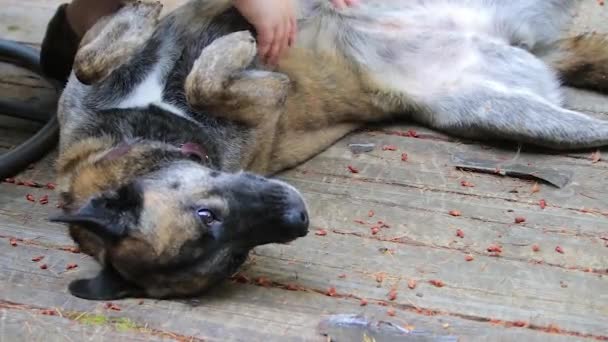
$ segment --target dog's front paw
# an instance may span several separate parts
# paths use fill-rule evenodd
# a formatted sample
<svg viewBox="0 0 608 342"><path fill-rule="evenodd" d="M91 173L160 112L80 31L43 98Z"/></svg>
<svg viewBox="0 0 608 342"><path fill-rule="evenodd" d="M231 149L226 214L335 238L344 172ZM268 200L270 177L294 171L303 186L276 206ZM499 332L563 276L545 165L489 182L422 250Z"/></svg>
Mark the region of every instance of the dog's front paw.
<svg viewBox="0 0 608 342"><path fill-rule="evenodd" d="M253 61L257 53L257 47L255 39L249 31L239 31L227 35L217 39L214 41L202 51L199 61L202 63L197 67L201 69L206 68L208 72L212 72L218 75L226 76L242 70L249 66Z"/></svg>
<svg viewBox="0 0 608 342"><path fill-rule="evenodd" d="M187 98L190 104L194 106L221 100L226 92L225 87L233 76L247 68L251 64L255 57L257 52L256 43L250 32L246 31L240 31L218 38L202 50L201 54L194 64L185 84Z"/></svg>
<svg viewBox="0 0 608 342"><path fill-rule="evenodd" d="M154 33L163 5L159 2L134 1L128 3L113 15L103 18L90 29L82 39L81 46L75 57L74 70L77 78L84 84L90 84L98 82L104 79L120 66L126 64L145 44Z"/></svg>

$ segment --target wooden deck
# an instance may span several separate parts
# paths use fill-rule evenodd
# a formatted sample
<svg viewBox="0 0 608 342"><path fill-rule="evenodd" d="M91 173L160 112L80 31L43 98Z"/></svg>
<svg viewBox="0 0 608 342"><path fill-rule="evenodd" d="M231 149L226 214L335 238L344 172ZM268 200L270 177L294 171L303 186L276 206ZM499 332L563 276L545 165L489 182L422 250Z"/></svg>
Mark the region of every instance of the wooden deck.
<svg viewBox="0 0 608 342"><path fill-rule="evenodd" d="M374 129L351 135L307 163L281 176L303 191L310 205L313 229L310 235L289 245L258 247L240 274L207 296L186 301L129 300L115 301L113 309L103 302L81 300L67 293L67 284L77 277L92 275L98 267L90 258L70 251L72 244L63 226L47 223L46 218L57 210L58 197L52 190L0 182L0 341L162 340L325 341L316 328L323 316L334 314L362 314L372 319L389 321L412 330L465 340L571 341L581 339L608 341L608 161L591 162L591 151L563 154L517 152L517 146L490 146L455 140L421 127L401 125ZM451 156L460 152L481 158L507 160L515 158L523 164L573 172L572 182L562 189L522 179L461 171L451 166ZM37 45L59 0L0 0L0 37ZM54 100L53 92L35 77L5 65L0 65L0 95L24 99L46 106ZM23 141L39 127L30 123L0 116L0 153ZM608 119L608 98L591 93L569 90L568 97L574 107ZM576 27L607 31L608 10L588 0ZM43 184L55 181L52 167L54 153L16 178ZM373 151L354 156L348 149L347 143L376 143ZM499 256L486 251L492 243L502 246ZM416 129L418 138L397 134ZM361 171L356 175L348 171L349 164ZM50 200L45 206L38 201L46 194ZM396 151L382 150L385 145L395 145ZM372 228L387 223L374 236ZM538 202L543 198L548 205L543 210ZM516 224L515 217L525 217L525 222ZM78 264L76 269L66 270L67 264ZM603 27L592 26L604 17ZM452 209L460 212L462 216L450 216ZM430 283L441 280L442 288ZM37 202L25 199L30 193ZM465 237L456 237L459 228ZM407 161L402 161L402 153L407 153ZM475 186L462 186L464 180Z"/></svg>

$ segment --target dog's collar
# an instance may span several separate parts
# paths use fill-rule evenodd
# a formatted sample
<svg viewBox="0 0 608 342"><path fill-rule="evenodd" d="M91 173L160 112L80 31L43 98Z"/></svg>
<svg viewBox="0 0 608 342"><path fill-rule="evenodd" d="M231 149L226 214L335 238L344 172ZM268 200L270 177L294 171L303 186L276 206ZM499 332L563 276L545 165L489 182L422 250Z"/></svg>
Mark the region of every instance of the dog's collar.
<svg viewBox="0 0 608 342"><path fill-rule="evenodd" d="M202 162L209 163L210 159L207 152L204 148L198 144L191 142L187 142L179 145L179 150L184 156L191 157L193 156L197 158ZM124 142L111 149L111 150L102 157L103 160L113 160L121 157L125 155L133 148L134 144Z"/></svg>

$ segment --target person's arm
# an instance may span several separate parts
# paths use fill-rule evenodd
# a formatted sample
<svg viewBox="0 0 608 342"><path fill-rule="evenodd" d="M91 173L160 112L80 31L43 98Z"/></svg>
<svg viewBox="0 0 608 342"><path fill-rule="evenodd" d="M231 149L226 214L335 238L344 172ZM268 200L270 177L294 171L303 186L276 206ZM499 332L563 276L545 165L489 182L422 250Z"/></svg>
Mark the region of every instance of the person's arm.
<svg viewBox="0 0 608 342"><path fill-rule="evenodd" d="M69 24L77 36L81 37L102 17L116 12L123 4L123 0L72 0L66 8L66 17Z"/></svg>
<svg viewBox="0 0 608 342"><path fill-rule="evenodd" d="M234 5L239 11L255 28L257 32L258 50L260 56L264 62L271 65L275 65L279 59L295 41L297 27L296 22L295 11L292 0L234 0Z"/></svg>

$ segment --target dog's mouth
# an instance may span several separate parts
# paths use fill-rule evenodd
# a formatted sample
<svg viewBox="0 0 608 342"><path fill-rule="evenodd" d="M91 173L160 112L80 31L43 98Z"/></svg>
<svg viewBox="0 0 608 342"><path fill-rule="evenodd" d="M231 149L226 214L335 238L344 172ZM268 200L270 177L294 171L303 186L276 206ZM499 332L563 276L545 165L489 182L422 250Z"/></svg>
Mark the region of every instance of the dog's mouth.
<svg viewBox="0 0 608 342"><path fill-rule="evenodd" d="M181 153L191 159L197 159L200 161L207 162L209 161L209 157L205 149L198 144L191 142L187 142L189 143L181 144L180 149Z"/></svg>
<svg viewBox="0 0 608 342"><path fill-rule="evenodd" d="M184 157L188 159L205 163L209 163L209 156L206 150L199 144L192 142L187 142L176 146L172 146L171 150L177 149ZM123 142L109 150L100 160L109 161L116 160L123 157L127 155L137 146L137 142Z"/></svg>

